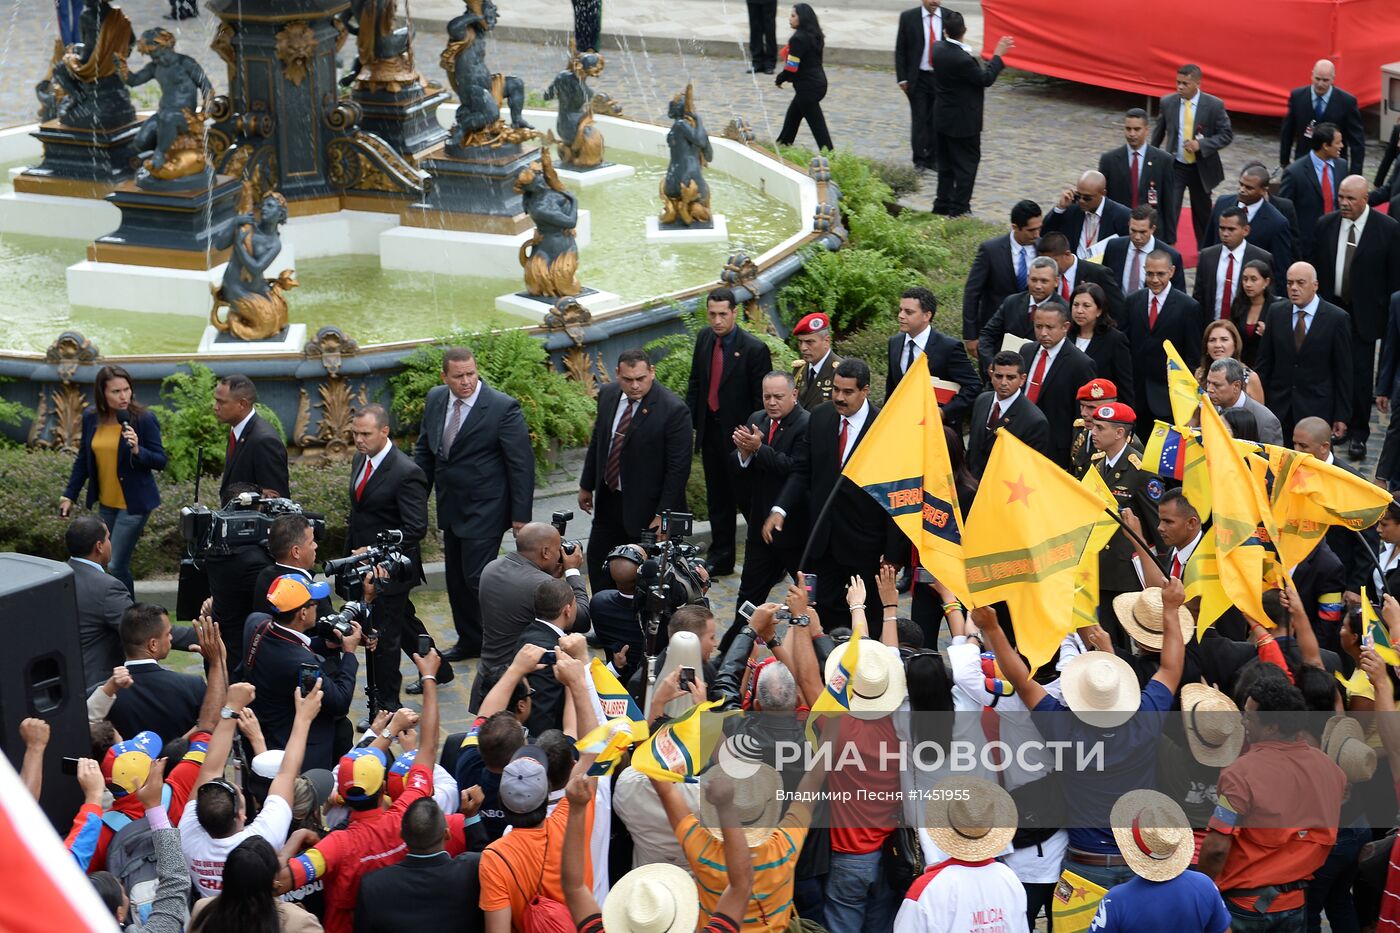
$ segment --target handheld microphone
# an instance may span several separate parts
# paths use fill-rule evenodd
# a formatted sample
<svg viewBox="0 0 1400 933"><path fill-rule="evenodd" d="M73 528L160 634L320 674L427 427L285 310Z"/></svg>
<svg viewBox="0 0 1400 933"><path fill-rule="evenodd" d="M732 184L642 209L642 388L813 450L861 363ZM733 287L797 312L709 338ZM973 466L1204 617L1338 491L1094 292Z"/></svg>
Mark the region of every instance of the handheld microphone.
<svg viewBox="0 0 1400 933"><path fill-rule="evenodd" d="M130 422L130 412L126 409L119 409L115 412L117 421L124 429Z"/></svg>

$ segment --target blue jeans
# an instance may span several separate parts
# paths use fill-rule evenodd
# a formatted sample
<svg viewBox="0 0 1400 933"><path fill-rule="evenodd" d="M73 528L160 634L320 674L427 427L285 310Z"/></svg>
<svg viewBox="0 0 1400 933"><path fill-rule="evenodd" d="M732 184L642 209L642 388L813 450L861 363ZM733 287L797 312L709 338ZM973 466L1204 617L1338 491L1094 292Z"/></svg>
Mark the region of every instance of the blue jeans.
<svg viewBox="0 0 1400 933"><path fill-rule="evenodd" d="M1126 866L1106 867L1086 865L1075 861L1073 854L1067 854L1064 863L1064 868L1106 889L1110 889L1116 885L1132 879L1135 875L1131 868Z"/></svg>
<svg viewBox="0 0 1400 933"><path fill-rule="evenodd" d="M891 930L899 899L903 892L894 892L881 871L881 851L864 854L832 853L826 888L825 924L830 933L858 933Z"/></svg>
<svg viewBox="0 0 1400 933"><path fill-rule="evenodd" d="M124 509L120 510L100 505L99 512L100 516L109 529L112 552L107 570L111 575L119 580L134 597L134 583L130 570L131 557L150 514L133 514Z"/></svg>
<svg viewBox="0 0 1400 933"><path fill-rule="evenodd" d="M1325 863L1315 872L1306 889L1307 928L1310 933L1318 933L1321 929L1321 915L1325 909L1332 933L1359 933L1360 925L1351 888L1358 869L1358 859L1362 846L1370 840L1370 830L1365 828L1343 827L1338 830L1336 842Z"/></svg>
<svg viewBox="0 0 1400 933"><path fill-rule="evenodd" d="M1263 914L1250 910L1245 910L1226 898L1226 905L1231 917L1231 930L1235 933L1302 933L1306 928L1306 907L1301 907L1285 911L1279 911Z"/></svg>

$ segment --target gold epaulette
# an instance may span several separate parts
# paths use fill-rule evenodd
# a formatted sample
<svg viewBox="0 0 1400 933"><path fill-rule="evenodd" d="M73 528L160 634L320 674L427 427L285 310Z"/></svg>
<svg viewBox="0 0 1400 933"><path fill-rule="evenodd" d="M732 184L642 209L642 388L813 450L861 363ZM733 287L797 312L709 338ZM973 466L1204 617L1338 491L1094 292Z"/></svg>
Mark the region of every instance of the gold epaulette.
<svg viewBox="0 0 1400 933"><path fill-rule="evenodd" d="M1097 460L1105 458L1106 455L1104 451L1095 451L1091 456L1090 460Z"/></svg>
<svg viewBox="0 0 1400 933"><path fill-rule="evenodd" d="M1077 418L1074 422L1074 426L1076 429L1085 427L1085 419L1081 418Z"/></svg>
<svg viewBox="0 0 1400 933"><path fill-rule="evenodd" d="M1128 460L1134 468L1141 468L1141 458L1136 454L1130 451L1128 455Z"/></svg>
<svg viewBox="0 0 1400 933"><path fill-rule="evenodd" d="M791 368L794 373L795 374L802 370L807 364L800 358L791 362Z"/></svg>

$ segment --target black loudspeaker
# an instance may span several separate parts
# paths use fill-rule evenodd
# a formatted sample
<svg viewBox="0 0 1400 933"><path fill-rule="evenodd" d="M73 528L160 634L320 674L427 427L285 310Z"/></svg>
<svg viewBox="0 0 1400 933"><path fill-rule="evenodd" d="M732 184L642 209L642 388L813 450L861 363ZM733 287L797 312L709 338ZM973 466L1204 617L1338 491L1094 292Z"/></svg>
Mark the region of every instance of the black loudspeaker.
<svg viewBox="0 0 1400 933"><path fill-rule="evenodd" d="M66 834L84 798L74 776L61 774L61 757L89 757L91 746L87 721L75 589L75 575L67 564L21 554L0 552L0 658L0 745L17 771L21 768L25 747L18 731L23 718L40 717L50 723L50 741L45 753L41 806L61 836Z"/></svg>

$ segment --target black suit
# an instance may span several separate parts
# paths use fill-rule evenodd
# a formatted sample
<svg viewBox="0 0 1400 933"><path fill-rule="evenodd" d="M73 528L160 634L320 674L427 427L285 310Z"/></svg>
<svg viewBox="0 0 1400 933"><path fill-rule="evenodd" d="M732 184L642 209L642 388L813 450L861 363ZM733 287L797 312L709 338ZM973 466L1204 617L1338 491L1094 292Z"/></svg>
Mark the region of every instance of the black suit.
<svg viewBox="0 0 1400 933"><path fill-rule="evenodd" d="M922 5L901 12L899 17L895 48L895 68L897 81L904 86L910 103L912 160L915 166L937 171L936 154L937 150L934 114L936 95L935 75L932 69L922 67L927 64L928 31L925 27L924 10ZM942 12L937 10L934 17L934 32L937 39L942 39Z"/></svg>
<svg viewBox="0 0 1400 933"><path fill-rule="evenodd" d="M1097 170L1106 177L1106 196L1129 208L1145 205L1157 209L1158 234L1163 241L1174 244L1176 238L1176 218L1168 207L1175 202L1175 182L1172 154L1149 144L1139 159L1139 169L1137 197L1133 197L1130 150L1125 143L1101 154Z"/></svg>
<svg viewBox="0 0 1400 933"><path fill-rule="evenodd" d="M1198 244L1203 242L1210 191L1224 180L1220 151L1233 142L1233 132L1229 116L1221 99L1199 90L1193 120L1194 137L1201 146L1191 164L1176 160L1182 121L1182 99L1179 93L1171 93L1161 97L1160 108L1150 138L1151 145L1158 146L1171 155L1175 177L1174 198L1167 210L1179 216L1187 190L1191 192L1194 230Z"/></svg>
<svg viewBox="0 0 1400 933"><path fill-rule="evenodd" d="M1394 294L1390 299L1386 331L1381 345L1380 366L1375 385L1375 394L1393 400L1400 391L1400 294ZM1384 445L1376 469L1377 480L1393 484L1400 480L1400 438L1400 418L1393 416L1386 432ZM1352 562L1347 561L1348 568L1356 565Z"/></svg>
<svg viewBox="0 0 1400 933"><path fill-rule="evenodd" d="M1293 305L1286 299L1274 303L1266 312L1266 330L1261 342L1255 368L1261 379L1268 406L1279 418L1286 438L1291 437L1293 428L1302 417L1319 416L1329 424L1349 421L1353 404L1353 370L1351 325L1344 310L1320 300L1300 351L1295 349L1294 332L1295 318Z"/></svg>
<svg viewBox="0 0 1400 933"><path fill-rule="evenodd" d="M1301 246L1300 228L1296 208L1293 201L1279 194L1269 194L1268 201L1284 218L1288 224L1291 237L1292 255L1301 259L1306 255Z"/></svg>
<svg viewBox="0 0 1400 933"><path fill-rule="evenodd" d="M593 518L587 549L590 582L595 592L607 587L603 564L607 552L620 544L634 542L662 511L686 511L685 490L692 458L690 414L682 401L657 381L645 397L633 405L633 417L625 436L616 441L624 444L620 456L620 491L609 488L606 481L614 421L624 400L620 384L612 383L600 389L596 419L580 479L580 489L595 492Z"/></svg>
<svg viewBox="0 0 1400 933"><path fill-rule="evenodd" d="M1065 235L1073 252L1080 256L1081 242L1086 214L1076 201L1062 211L1052 209L1043 219L1043 232L1059 232ZM1127 237L1130 217L1130 209L1111 199L1104 197L1095 243L1111 236Z"/></svg>
<svg viewBox="0 0 1400 933"><path fill-rule="evenodd" d="M965 284L962 307L963 313L962 336L964 340L977 340L981 330L1008 296L1025 289L1025 284L1019 281L1013 256L1011 235L1007 234L986 240L979 244ZM1026 275L1033 255L1026 259ZM1034 255L1034 244L1029 249Z"/></svg>
<svg viewBox="0 0 1400 933"><path fill-rule="evenodd" d="M125 661L133 682L129 688L119 691L107 718L123 737L130 737L144 730L154 731L165 744L185 734L197 722L205 691L205 683L200 677L180 673L163 668L158 663Z"/></svg>
<svg viewBox="0 0 1400 933"><path fill-rule="evenodd" d="M1261 202L1253 220L1249 222L1250 231L1246 238L1247 242L1260 248L1272 257L1273 263L1275 290L1282 290L1279 285L1286 281L1287 268L1293 263L1296 254L1293 242L1293 234L1288 220L1270 200ZM1227 209L1240 206L1237 194L1230 194L1218 198L1213 209L1206 237L1201 242L1202 248L1219 243L1218 224L1221 214Z"/></svg>
<svg viewBox="0 0 1400 933"><path fill-rule="evenodd" d="M1349 313L1352 325L1352 362L1355 367L1352 410L1346 420L1349 438L1368 439L1370 414L1373 401L1376 343L1385 332L1391 295L1400 289L1400 221L1368 209L1363 231L1356 246L1350 272L1349 295L1342 295L1343 288L1336 275L1337 252L1346 248L1339 211L1326 215L1316 224L1314 248L1310 257L1318 275L1319 297Z"/></svg>
<svg viewBox="0 0 1400 933"><path fill-rule="evenodd" d="M1113 382L1118 391L1117 399L1130 407L1134 405L1134 367L1131 350L1125 332L1115 327L1110 327L1095 334L1083 352L1093 361L1095 378L1104 378Z"/></svg>
<svg viewBox="0 0 1400 933"><path fill-rule="evenodd" d="M721 378L718 386L716 410L710 411L712 363L717 338L713 329L705 328L697 336L686 396L704 471L707 503L713 536L706 557L717 569L732 568L735 559L736 507L744 504L726 475L728 455L735 450L732 434L762 402L762 380L772 368L771 355L766 343L736 326L726 337L721 348Z"/></svg>
<svg viewBox="0 0 1400 933"><path fill-rule="evenodd" d="M957 428L977 395L981 381L961 342L930 327L924 349L931 377L958 383L960 390L950 399L939 406L943 421ZM890 336L887 348L887 360L886 399L890 397L903 376L908 356L906 347L907 335L901 332Z"/></svg>
<svg viewBox="0 0 1400 933"><path fill-rule="evenodd" d="M1287 165L1293 160L1305 160L1311 149L1311 129L1316 123L1329 122L1341 129L1344 141L1343 155L1349 163L1348 174L1363 174L1365 153L1365 132L1356 96L1334 86L1331 90L1321 120L1317 118L1312 87L1307 85L1290 91L1287 110L1281 126L1279 164Z"/></svg>
<svg viewBox="0 0 1400 933"><path fill-rule="evenodd" d="M480 852L466 852L453 858L444 851L429 857L407 857L401 862L365 874L359 886L358 902L354 912L355 933L398 933L403 930L454 930L463 933L482 933L486 927L480 904L479 861L486 856Z"/></svg>
<svg viewBox="0 0 1400 933"><path fill-rule="evenodd" d="M1152 293L1145 288L1129 296L1124 330L1133 354L1135 411L1138 416L1137 433L1140 438L1147 438L1156 419L1172 422L1172 414L1167 388L1165 342L1170 340L1188 366L1195 367L1198 363L1204 327L1203 314L1199 304L1180 290L1171 287L1164 302L1160 302L1159 315L1154 328L1148 326Z"/></svg>
<svg viewBox="0 0 1400 933"><path fill-rule="evenodd" d="M1045 416L1049 430L1049 439L1046 452L1048 458L1068 470L1071 463L1070 453L1074 431L1074 422L1079 416L1078 402L1076 396L1079 389L1095 377L1094 365L1091 359L1076 347L1067 336L1043 375L1035 403ZM1042 348L1038 343L1029 342L1020 350L1028 375L1026 390L1029 398L1037 360Z"/></svg>
<svg viewBox="0 0 1400 933"><path fill-rule="evenodd" d="M1220 313L1220 296L1217 289L1220 263L1224 250L1223 244L1217 244L1201 250L1198 256L1196 276L1191 296L1200 304L1204 320L1230 319L1230 312L1227 306L1224 315ZM1255 259L1272 263L1271 255L1246 240L1242 245L1243 251L1241 259L1236 263L1231 291L1231 301L1239 292L1239 281L1244 264Z"/></svg>
<svg viewBox="0 0 1400 933"><path fill-rule="evenodd" d="M1125 296L1114 270L1102 264L1076 260L1075 264L1063 278L1067 279L1070 293L1081 284L1092 283L1099 285L1104 291L1108 304L1108 310L1115 320L1121 320L1124 310ZM1068 305L1072 299L1064 299L1062 290L1055 293Z"/></svg>
<svg viewBox="0 0 1400 933"><path fill-rule="evenodd" d="M298 669L304 663L317 665L321 670L323 698L320 712L310 725L304 762L304 769L324 768L331 769L350 743L349 723L345 718L353 699L358 663L357 656L325 647L323 642L313 637L312 644L323 650L324 656L313 652L290 630L276 624L264 614L254 613L245 628L244 641L247 646L242 677L257 689L252 706L270 748L285 748L295 716L293 693L299 684Z"/></svg>
<svg viewBox="0 0 1400 933"><path fill-rule="evenodd" d="M260 546L238 547L228 556L208 558L206 562L211 596L213 600L213 617L220 627L220 634L226 648L231 670L239 664L243 656L243 631L248 615L255 611L267 611L265 596L266 588L258 590L257 581L274 562L264 547Z"/></svg>
<svg viewBox="0 0 1400 933"><path fill-rule="evenodd" d="M534 460L529 434L518 401L480 381L448 452L442 449L452 394L446 385L434 387L427 395L420 433L412 457L436 492L438 526L443 532L447 587L459 646L466 656L479 656L482 638L478 588L481 569L497 554L503 534L515 523L525 523L531 520L534 486Z"/></svg>
<svg viewBox="0 0 1400 933"><path fill-rule="evenodd" d="M1030 318L1031 297L1029 292L1023 291L1007 297L993 316L983 327L979 335L978 344L979 369L985 374L993 357L1001 350L1004 336L1008 334L1028 340L1033 338L1033 324ZM1056 291L1044 301L1039 306L1066 306Z"/></svg>
<svg viewBox="0 0 1400 933"><path fill-rule="evenodd" d="M398 655L401 647L407 656L416 651L416 636L427 633L411 602L410 591L423 580L419 547L428 527L428 484L423 471L390 441L380 466L372 472L357 499L356 490L365 473L366 457L357 453L353 460L348 491L349 511L346 546L348 550L373 545L381 532L396 530L403 532L403 550L414 562L410 580L396 583L386 582L378 586L371 623L378 634L377 648L366 660L374 669L379 709L398 709L401 678Z"/></svg>
<svg viewBox="0 0 1400 933"><path fill-rule="evenodd" d="M528 679L532 692L531 712L524 724L530 734L536 736L550 729L562 729L566 696L566 689L554 675L554 667L546 665L543 669L530 674ZM521 633L516 650L526 645L535 645L548 650L555 650L561 635L550 625L536 618Z"/></svg>
<svg viewBox="0 0 1400 933"><path fill-rule="evenodd" d="M747 7L749 26L749 39L752 68L755 72L771 73L777 64L776 21L777 5L776 0L748 0Z"/></svg>
<svg viewBox="0 0 1400 933"><path fill-rule="evenodd" d="M67 563L73 572L76 601L78 609L78 627L82 658L84 688L106 681L113 668L124 664L125 656L119 633L119 626L125 610L133 604L132 597L120 580L97 567L72 558Z"/></svg>
<svg viewBox="0 0 1400 933"><path fill-rule="evenodd" d="M1117 281L1122 287L1122 294L1125 296L1136 290L1130 285L1131 273L1128 264L1133 248L1131 241L1125 237L1119 237L1106 244L1102 259L1102 266L1112 272ZM1172 287L1185 291L1185 265L1179 252L1160 238L1154 237L1143 251L1143 261L1153 251L1162 250L1170 256L1175 270L1171 282ZM1138 288L1145 287L1146 282L1144 274L1139 273Z"/></svg>
<svg viewBox="0 0 1400 933"><path fill-rule="evenodd" d="M1279 194L1293 202L1296 211L1300 237L1301 255L1312 255L1317 223L1327 211L1319 177L1310 155L1298 159L1284 169L1280 183ZM1340 182L1345 176L1346 166L1339 158L1327 161L1331 194L1331 202L1335 211Z"/></svg>
<svg viewBox="0 0 1400 933"><path fill-rule="evenodd" d="M970 213L970 203L981 155L980 136L982 131L985 89L993 83L1004 66L1001 58L995 55L987 65L955 43L945 40L935 44L932 54L936 89L934 120L938 150L938 183L933 212L953 216Z"/></svg>
<svg viewBox="0 0 1400 933"><path fill-rule="evenodd" d="M271 489L284 498L290 494L286 445L275 429L254 412L234 447L232 457L226 460L221 480L219 497L221 505L229 500L228 490L231 485L243 483L252 484L260 489Z"/></svg>
<svg viewBox="0 0 1400 933"><path fill-rule="evenodd" d="M990 424L993 404L996 400L995 392L989 390L980 394L973 405L969 431L966 463L970 472L980 480L985 470L996 440L996 429L1003 427L1033 449L1048 456L1049 426L1044 413L1021 392L1009 406L1002 405L999 418ZM971 506L971 502L960 503L965 510Z"/></svg>

